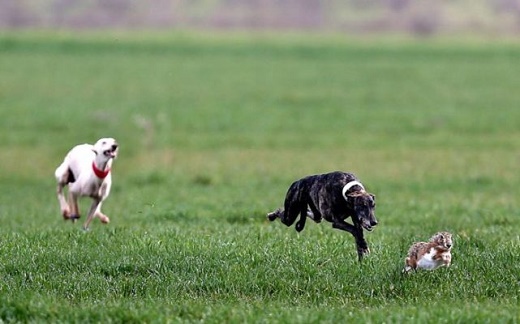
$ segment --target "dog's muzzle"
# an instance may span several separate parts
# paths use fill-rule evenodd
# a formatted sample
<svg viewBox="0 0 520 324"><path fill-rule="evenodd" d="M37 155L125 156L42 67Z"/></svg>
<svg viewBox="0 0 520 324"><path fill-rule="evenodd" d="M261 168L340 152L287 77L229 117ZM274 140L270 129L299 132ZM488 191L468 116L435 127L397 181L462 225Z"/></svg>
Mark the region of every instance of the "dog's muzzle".
<svg viewBox="0 0 520 324"><path fill-rule="evenodd" d="M366 230L370 232L371 231L375 228L374 227L379 223L376 221L370 221L370 223L366 222L364 222L362 223L362 227Z"/></svg>
<svg viewBox="0 0 520 324"><path fill-rule="evenodd" d="M366 224L362 224L362 226L365 230L369 231L369 232L373 230L373 226Z"/></svg>
<svg viewBox="0 0 520 324"><path fill-rule="evenodd" d="M109 150L106 150L102 153L106 156L110 158L115 158L117 156L117 152L118 146L117 144L113 144Z"/></svg>

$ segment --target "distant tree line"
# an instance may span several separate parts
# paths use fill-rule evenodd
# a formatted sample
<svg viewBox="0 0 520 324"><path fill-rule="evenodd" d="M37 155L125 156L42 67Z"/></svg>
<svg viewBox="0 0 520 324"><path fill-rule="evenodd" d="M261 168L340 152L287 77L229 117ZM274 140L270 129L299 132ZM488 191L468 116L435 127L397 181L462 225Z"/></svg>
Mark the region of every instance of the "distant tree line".
<svg viewBox="0 0 520 324"><path fill-rule="evenodd" d="M520 0L307 0L105 0L0 0L0 29L27 28L70 28L79 29L102 28L149 28L246 29L271 29L341 31L355 33L401 32L422 35L428 35L438 33L461 33L515 34L520 31Z"/></svg>

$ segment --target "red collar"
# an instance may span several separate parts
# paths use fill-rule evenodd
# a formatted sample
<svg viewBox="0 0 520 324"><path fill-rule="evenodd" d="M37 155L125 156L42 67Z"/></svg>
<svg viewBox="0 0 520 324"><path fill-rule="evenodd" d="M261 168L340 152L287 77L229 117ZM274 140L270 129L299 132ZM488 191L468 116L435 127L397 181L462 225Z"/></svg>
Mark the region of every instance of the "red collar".
<svg viewBox="0 0 520 324"><path fill-rule="evenodd" d="M92 168L94 172L94 173L98 178L103 179L109 174L110 170L110 168L108 168L105 170L101 170L97 168L94 162L92 164Z"/></svg>

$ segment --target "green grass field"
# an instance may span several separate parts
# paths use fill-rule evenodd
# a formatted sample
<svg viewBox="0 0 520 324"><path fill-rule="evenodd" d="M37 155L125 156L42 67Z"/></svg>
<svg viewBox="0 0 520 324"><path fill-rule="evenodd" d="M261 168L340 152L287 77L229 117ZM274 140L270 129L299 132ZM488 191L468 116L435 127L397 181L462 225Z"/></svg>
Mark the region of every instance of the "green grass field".
<svg viewBox="0 0 520 324"><path fill-rule="evenodd" d="M520 45L501 42L454 41L357 40L338 37L242 35L67 34L5 33L0 36L0 316L0 322L118 322L379 323L519 323L520 268L519 164L520 130ZM302 233L265 219L265 214L281 205L289 183L303 176L337 170L353 171L377 197L379 226L366 236L373 253L361 264L357 262L354 241L349 234L332 229L330 224L309 222ZM54 170L72 145L108 136L117 138L122 148L113 168L113 191L103 207L112 222L104 227L97 219L88 233L83 232L80 225L62 221L55 193ZM455 241L452 267L404 276L400 272L409 245L416 240L425 240L438 230L452 231ZM82 200L83 212L90 201Z"/></svg>

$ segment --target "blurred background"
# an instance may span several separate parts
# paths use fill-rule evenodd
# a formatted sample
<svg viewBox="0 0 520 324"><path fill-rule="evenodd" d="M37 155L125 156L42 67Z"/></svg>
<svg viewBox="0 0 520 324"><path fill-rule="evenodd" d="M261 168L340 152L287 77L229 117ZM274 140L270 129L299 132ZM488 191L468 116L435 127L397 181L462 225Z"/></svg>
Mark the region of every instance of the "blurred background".
<svg viewBox="0 0 520 324"><path fill-rule="evenodd" d="M199 29L296 30L331 31L361 34L372 33L403 33L415 35L432 35L446 33L473 34L477 33L491 36L516 34L520 29L520 0L368 0L152 0L148 1L130 0L0 0L0 28L61 28L65 29L112 28L150 29L159 28Z"/></svg>

